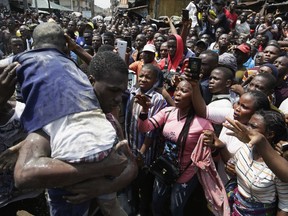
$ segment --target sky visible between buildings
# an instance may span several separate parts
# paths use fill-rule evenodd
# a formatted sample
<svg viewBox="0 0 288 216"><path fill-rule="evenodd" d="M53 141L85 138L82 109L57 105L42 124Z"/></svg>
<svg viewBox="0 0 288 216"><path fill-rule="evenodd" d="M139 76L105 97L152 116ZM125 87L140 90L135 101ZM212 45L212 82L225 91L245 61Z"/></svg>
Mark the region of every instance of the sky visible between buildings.
<svg viewBox="0 0 288 216"><path fill-rule="evenodd" d="M110 0L94 0L95 5L96 5L104 9L111 7L110 6Z"/></svg>

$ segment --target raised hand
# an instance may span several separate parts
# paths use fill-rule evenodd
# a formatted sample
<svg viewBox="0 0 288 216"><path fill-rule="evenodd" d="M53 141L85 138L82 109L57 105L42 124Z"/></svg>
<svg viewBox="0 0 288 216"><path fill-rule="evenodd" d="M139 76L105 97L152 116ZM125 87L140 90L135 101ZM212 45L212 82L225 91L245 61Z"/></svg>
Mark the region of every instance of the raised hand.
<svg viewBox="0 0 288 216"><path fill-rule="evenodd" d="M174 75L171 79L171 85L177 87L175 86L179 86L178 85L181 81L180 76L178 75Z"/></svg>
<svg viewBox="0 0 288 216"><path fill-rule="evenodd" d="M149 109L151 105L151 101L150 100L146 95L141 95L139 94L135 96L135 102L142 106L142 111L144 112L148 112Z"/></svg>
<svg viewBox="0 0 288 216"><path fill-rule="evenodd" d="M167 16L163 18L163 21L167 24L169 24L171 21L169 17Z"/></svg>
<svg viewBox="0 0 288 216"><path fill-rule="evenodd" d="M257 130L249 128L243 124L236 120L233 120L229 118L226 118L229 123L223 123L223 126L227 128L233 132L227 132L227 135L231 135L236 137L241 141L244 143L247 143L249 147L253 147L254 145L258 145L264 142L268 142L265 136L257 131Z"/></svg>
<svg viewBox="0 0 288 216"><path fill-rule="evenodd" d="M185 65L184 72L185 77L184 75L185 80L186 80L193 86L191 87L199 86L199 81L202 77L202 76L201 72L199 76L199 79L197 79L194 79L192 74L190 68L188 68L188 61Z"/></svg>
<svg viewBox="0 0 288 216"><path fill-rule="evenodd" d="M227 117L226 119L229 123L229 124L225 122L224 124L223 122L223 126L232 131L225 134L237 137L238 139L244 143L249 143L250 139L250 138L248 134L250 130L244 125L238 121L237 120L233 120Z"/></svg>

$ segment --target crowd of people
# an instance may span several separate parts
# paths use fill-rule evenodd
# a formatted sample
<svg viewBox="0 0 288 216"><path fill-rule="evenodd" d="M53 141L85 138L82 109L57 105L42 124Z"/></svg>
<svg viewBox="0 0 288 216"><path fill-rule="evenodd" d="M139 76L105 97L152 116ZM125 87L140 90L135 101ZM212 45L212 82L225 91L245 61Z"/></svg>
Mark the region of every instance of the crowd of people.
<svg viewBox="0 0 288 216"><path fill-rule="evenodd" d="M288 127L288 22L278 9L273 13L262 14L250 10L237 11L237 1L213 0L209 2L201 0L190 1L181 17L137 17L130 12L118 10L110 20L100 15L90 19L67 13L39 14L29 9L23 14L1 8L0 15L0 170L0 214L9 216L16 215L20 209L35 215L72 216L100 215L159 216L205 215L234 216L263 215L288 216ZM188 13L189 18L185 17L184 12ZM198 64L196 68L190 64Z"/></svg>

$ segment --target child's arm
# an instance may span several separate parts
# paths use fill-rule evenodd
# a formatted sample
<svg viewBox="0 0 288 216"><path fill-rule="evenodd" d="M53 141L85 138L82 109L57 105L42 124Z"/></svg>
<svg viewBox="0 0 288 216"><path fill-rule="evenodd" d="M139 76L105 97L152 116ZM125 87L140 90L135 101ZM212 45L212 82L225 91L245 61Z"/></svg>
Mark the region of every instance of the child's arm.
<svg viewBox="0 0 288 216"><path fill-rule="evenodd" d="M93 56L92 56L88 53L80 46L77 44L76 43L73 39L66 34L65 33L66 41L68 45L69 50L73 51L77 56L87 64L89 65L90 61L92 60Z"/></svg>

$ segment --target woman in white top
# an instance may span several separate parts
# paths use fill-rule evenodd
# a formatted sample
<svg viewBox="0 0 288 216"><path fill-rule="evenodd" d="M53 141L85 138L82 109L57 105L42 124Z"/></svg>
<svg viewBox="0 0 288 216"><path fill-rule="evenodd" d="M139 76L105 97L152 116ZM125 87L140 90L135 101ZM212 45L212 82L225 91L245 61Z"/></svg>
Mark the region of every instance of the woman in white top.
<svg viewBox="0 0 288 216"><path fill-rule="evenodd" d="M270 109L270 105L266 95L264 93L257 91L251 91L244 94L240 97L239 101L235 104L233 108L216 107L212 107L206 106L205 102L201 94L198 82L191 81L193 88L193 94L192 98L195 111L198 115L209 120L215 124L221 124L225 122L227 117L240 122L244 124L247 124L252 115L259 109ZM226 144L226 148L220 149L221 159L218 164L218 171L221 178L224 184L226 184L230 178L226 173L225 169L225 165L229 158L227 155L234 155L244 143L243 143L236 138L226 134L230 131L226 128L223 128L218 139L214 133L210 132L206 132L206 137L204 141L207 144L211 144L215 142L220 142ZM184 72L188 80L191 76L188 72Z"/></svg>

